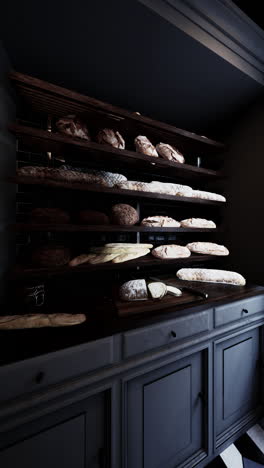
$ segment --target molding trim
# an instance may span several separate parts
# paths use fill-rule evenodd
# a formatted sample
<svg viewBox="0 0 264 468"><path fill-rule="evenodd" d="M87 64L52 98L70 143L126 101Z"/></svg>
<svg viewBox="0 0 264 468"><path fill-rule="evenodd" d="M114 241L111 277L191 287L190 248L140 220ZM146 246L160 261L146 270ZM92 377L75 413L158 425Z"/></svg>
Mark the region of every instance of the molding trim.
<svg viewBox="0 0 264 468"><path fill-rule="evenodd" d="M137 0L142 4L200 43L244 73L249 76L262 85L264 84L264 31L258 26L230 0Z"/></svg>

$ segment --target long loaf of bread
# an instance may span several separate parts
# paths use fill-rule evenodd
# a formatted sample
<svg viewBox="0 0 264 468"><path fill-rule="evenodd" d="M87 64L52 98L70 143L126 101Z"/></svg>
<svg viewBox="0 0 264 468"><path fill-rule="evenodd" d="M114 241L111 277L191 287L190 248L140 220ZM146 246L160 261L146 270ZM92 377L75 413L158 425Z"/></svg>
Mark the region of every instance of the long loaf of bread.
<svg viewBox="0 0 264 468"><path fill-rule="evenodd" d="M40 314L18 315L14 315L4 316L0 317L0 330L22 329L31 328L54 327L67 326L77 325L82 323L86 321L86 316L83 314L75 314L58 313L54 314Z"/></svg>
<svg viewBox="0 0 264 468"><path fill-rule="evenodd" d="M189 281L197 281L215 283L219 283L243 286L247 283L244 277L238 273L230 271L213 269L189 268L181 268L176 274L179 279Z"/></svg>
<svg viewBox="0 0 264 468"><path fill-rule="evenodd" d="M202 254L212 255L221 256L225 256L229 255L229 251L228 250L225 246L214 243L208 242L191 242L193 243L189 243L185 246L192 252Z"/></svg>

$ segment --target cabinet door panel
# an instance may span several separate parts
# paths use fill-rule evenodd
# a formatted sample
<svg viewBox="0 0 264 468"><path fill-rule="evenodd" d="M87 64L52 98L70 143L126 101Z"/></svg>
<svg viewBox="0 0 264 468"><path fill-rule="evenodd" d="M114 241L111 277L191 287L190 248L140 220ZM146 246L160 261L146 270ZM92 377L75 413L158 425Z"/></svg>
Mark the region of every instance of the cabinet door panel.
<svg viewBox="0 0 264 468"><path fill-rule="evenodd" d="M197 453L204 450L205 416L199 395L203 388L203 353L198 353L145 374L128 382L127 387L127 428L128 432L127 451L127 468L173 468Z"/></svg>
<svg viewBox="0 0 264 468"><path fill-rule="evenodd" d="M259 402L259 384L260 386L258 361L259 359L259 330L255 329L217 344L216 349L215 376L216 388L215 386L216 406L216 434L218 435L226 429L258 406Z"/></svg>
<svg viewBox="0 0 264 468"><path fill-rule="evenodd" d="M1 468L56 468L60 467L67 468L84 468L85 430L85 416L80 416L58 425L13 446L5 450L0 453L0 464Z"/></svg>

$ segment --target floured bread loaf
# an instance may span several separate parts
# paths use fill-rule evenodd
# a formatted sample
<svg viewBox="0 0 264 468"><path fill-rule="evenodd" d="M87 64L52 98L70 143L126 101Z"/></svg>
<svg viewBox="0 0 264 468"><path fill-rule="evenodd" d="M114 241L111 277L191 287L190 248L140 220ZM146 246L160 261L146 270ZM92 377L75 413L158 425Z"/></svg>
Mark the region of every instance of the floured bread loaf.
<svg viewBox="0 0 264 468"><path fill-rule="evenodd" d="M188 219L182 220L180 223L181 227L192 228L216 228L216 224L212 221L200 218L190 218Z"/></svg>
<svg viewBox="0 0 264 468"><path fill-rule="evenodd" d="M158 154L155 148L146 136L137 136L134 141L136 149L137 152L145 154L149 156L159 157L158 156Z"/></svg>
<svg viewBox="0 0 264 468"><path fill-rule="evenodd" d="M125 181L123 182L119 182L115 184L117 188L127 190L131 190L148 192L149 190L149 184L145 182L133 181Z"/></svg>
<svg viewBox="0 0 264 468"><path fill-rule="evenodd" d="M18 315L14 315L4 316L0 317L0 329L3 330L19 329L36 328L49 327L70 326L77 325L82 323L86 321L86 316L83 314L76 314L57 313L53 314L36 314Z"/></svg>
<svg viewBox="0 0 264 468"><path fill-rule="evenodd" d="M244 277L238 273L230 271L221 270L213 269L189 268L184 268L179 270L176 274L179 279L189 281L197 281L215 283L219 283L243 286L247 283Z"/></svg>
<svg viewBox="0 0 264 468"><path fill-rule="evenodd" d="M123 138L119 132L111 129L104 129L100 130L97 136L97 139L98 143L102 144L106 144L119 149L124 149L125 147L125 142Z"/></svg>
<svg viewBox="0 0 264 468"><path fill-rule="evenodd" d="M203 191L197 190L193 190L192 193L192 197L197 198L209 200L215 201L226 202L226 198L223 196L222 195L210 192Z"/></svg>
<svg viewBox="0 0 264 468"><path fill-rule="evenodd" d="M58 130L62 133L75 137L81 138L87 140L91 140L88 129L85 123L79 118L75 115L69 115L59 119L56 123Z"/></svg>
<svg viewBox="0 0 264 468"><path fill-rule="evenodd" d="M148 295L146 282L145 279L138 279L136 280L131 280L125 283L120 287L119 294L121 299L125 301L129 301L146 300L148 299Z"/></svg>
<svg viewBox="0 0 264 468"><path fill-rule="evenodd" d="M145 218L141 221L141 225L145 226L154 227L180 227L180 223L172 218L171 218L167 216L151 216L146 218Z"/></svg>
<svg viewBox="0 0 264 468"><path fill-rule="evenodd" d="M186 247L192 252L201 254L214 255L221 256L225 256L229 255L229 251L228 250L225 246L216 244L217 243L205 242L194 242L192 243L188 243Z"/></svg>
<svg viewBox="0 0 264 468"><path fill-rule="evenodd" d="M174 147L168 144L160 143L156 145L156 148L159 155L163 158L168 160L173 161L180 163L184 163L186 161L185 160L181 152Z"/></svg>
<svg viewBox="0 0 264 468"><path fill-rule="evenodd" d="M188 186L179 184L171 183L166 183L158 181L153 181L148 184L149 190L149 191L162 194L166 194L170 195L181 196L191 197L192 195L192 188Z"/></svg>
<svg viewBox="0 0 264 468"><path fill-rule="evenodd" d="M152 255L157 258L162 259L173 259L189 257L191 254L190 250L186 247L185 247L178 245L172 244L170 245L162 245L152 250Z"/></svg>

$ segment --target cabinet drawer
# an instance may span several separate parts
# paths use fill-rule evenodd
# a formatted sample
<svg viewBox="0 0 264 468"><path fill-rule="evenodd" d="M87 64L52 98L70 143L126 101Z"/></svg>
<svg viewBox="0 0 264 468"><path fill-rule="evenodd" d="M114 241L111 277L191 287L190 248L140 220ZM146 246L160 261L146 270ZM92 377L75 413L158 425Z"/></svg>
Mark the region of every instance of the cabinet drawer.
<svg viewBox="0 0 264 468"><path fill-rule="evenodd" d="M209 314L212 313L212 309L211 309L186 316L147 327L124 333L123 338L123 356L125 358L163 346L170 344L184 338L209 330Z"/></svg>
<svg viewBox="0 0 264 468"><path fill-rule="evenodd" d="M0 401L9 400L29 392L37 391L50 385L59 383L78 376L112 364L114 362L113 341L113 336L53 353L48 354L24 361L0 367L0 380L2 384L0 386Z"/></svg>
<svg viewBox="0 0 264 468"><path fill-rule="evenodd" d="M239 320L243 318L246 318L251 315L259 313L263 311L264 313L264 295L260 295L255 297L240 301L233 302L223 306L217 307L215 310L215 327L218 327L233 321Z"/></svg>

